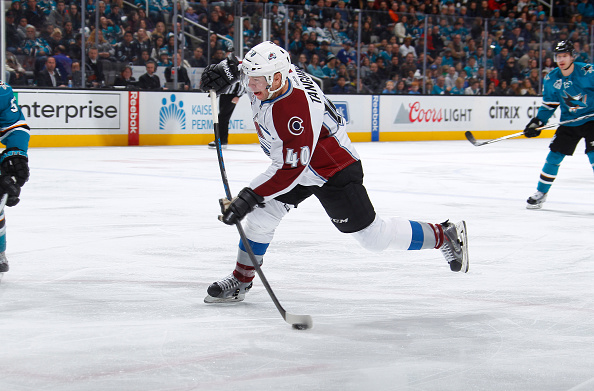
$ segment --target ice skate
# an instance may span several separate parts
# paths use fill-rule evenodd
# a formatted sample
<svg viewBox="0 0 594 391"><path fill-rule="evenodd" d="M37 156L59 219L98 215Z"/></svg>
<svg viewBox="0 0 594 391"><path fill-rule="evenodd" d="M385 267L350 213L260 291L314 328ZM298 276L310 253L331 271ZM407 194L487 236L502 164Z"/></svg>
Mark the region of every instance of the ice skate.
<svg viewBox="0 0 594 391"><path fill-rule="evenodd" d="M208 147L212 149L216 149L216 143L217 142L213 141L208 144ZM221 143L221 147L222 149L226 149L227 147L227 143Z"/></svg>
<svg viewBox="0 0 594 391"><path fill-rule="evenodd" d="M9 270L9 266L8 261L5 255L5 252L1 252L0 255L0 273L3 273L8 271Z"/></svg>
<svg viewBox="0 0 594 391"><path fill-rule="evenodd" d="M445 258L448 262L451 270L457 272L462 271L466 273L469 267L468 258L468 252L466 228L465 220L454 225L448 221L441 224L443 229L445 238L444 243L440 248L441 251Z"/></svg>
<svg viewBox="0 0 594 391"><path fill-rule="evenodd" d="M535 193L527 199L527 203L526 208L529 209L541 209L544 202L546 201L548 193L544 193L540 191L538 191Z"/></svg>
<svg viewBox="0 0 594 391"><path fill-rule="evenodd" d="M214 303L237 302L243 301L246 293L250 290L253 285L251 281L246 283L239 281L232 273L228 276L210 285L207 290L208 295L204 299L204 303Z"/></svg>

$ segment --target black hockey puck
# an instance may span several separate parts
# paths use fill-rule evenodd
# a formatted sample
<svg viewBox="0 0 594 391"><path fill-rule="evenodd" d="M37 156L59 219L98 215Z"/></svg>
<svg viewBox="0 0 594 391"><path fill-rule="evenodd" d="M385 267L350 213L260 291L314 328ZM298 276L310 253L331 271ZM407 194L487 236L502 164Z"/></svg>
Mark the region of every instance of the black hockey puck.
<svg viewBox="0 0 594 391"><path fill-rule="evenodd" d="M292 327L293 329L300 330L304 330L308 329L308 326L305 324L293 324Z"/></svg>

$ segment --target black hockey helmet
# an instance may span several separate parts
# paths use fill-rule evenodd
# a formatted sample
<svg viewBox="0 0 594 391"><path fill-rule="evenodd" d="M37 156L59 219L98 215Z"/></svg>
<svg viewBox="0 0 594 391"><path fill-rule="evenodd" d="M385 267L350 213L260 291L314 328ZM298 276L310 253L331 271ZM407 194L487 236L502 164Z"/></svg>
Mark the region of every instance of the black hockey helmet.
<svg viewBox="0 0 594 391"><path fill-rule="evenodd" d="M559 41L553 51L554 51L555 54L564 53L568 53L573 57L575 57L575 51L574 46L572 42L567 40L562 40L564 41Z"/></svg>

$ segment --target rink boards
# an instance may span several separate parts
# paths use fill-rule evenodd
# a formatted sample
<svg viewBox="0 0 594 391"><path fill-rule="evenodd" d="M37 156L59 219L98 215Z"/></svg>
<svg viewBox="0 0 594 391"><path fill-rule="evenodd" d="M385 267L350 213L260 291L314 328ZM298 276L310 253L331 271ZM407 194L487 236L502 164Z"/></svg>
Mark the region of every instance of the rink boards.
<svg viewBox="0 0 594 391"><path fill-rule="evenodd" d="M159 145L195 145L206 144L213 140L213 122L210 98L206 93L189 92L100 90L96 91L59 89L53 90L15 90L18 102L31 128L31 147ZM520 131L536 113L541 102L541 97L424 96L418 95L331 95L330 98L344 118L350 138L355 142L389 141L461 140L468 129L478 138L489 139ZM231 118L229 143L242 144L258 142L247 97L242 97ZM552 137L552 130L543 131L542 137ZM557 113L551 118L550 123L559 122Z"/></svg>

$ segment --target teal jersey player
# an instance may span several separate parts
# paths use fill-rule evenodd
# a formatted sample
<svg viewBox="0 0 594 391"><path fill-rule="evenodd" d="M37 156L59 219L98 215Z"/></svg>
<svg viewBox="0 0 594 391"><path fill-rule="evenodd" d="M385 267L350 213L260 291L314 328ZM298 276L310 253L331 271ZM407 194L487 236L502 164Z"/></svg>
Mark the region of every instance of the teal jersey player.
<svg viewBox="0 0 594 391"><path fill-rule="evenodd" d="M558 173L560 165L565 156L572 156L581 139L585 139L585 152L593 168L594 166L594 65L574 61L576 56L573 44L569 41L560 41L554 49L555 61L558 66L545 77L543 91L543 103L538 112L536 117L529 122L524 131L525 137L535 137L541 134L540 127L546 124L558 106L561 113L561 122L570 121L559 126L549 146L550 151L543 166L537 186L537 192L528 198L526 208L531 209L540 209L547 198L548 193ZM589 115L593 117L582 118Z"/></svg>
<svg viewBox="0 0 594 391"><path fill-rule="evenodd" d="M7 195L6 205L10 207L18 203L22 186L29 180L29 172L27 152L29 141L29 127L16 101L12 88L0 80L0 141L6 148L0 155L0 196ZM5 253L6 249L6 229L4 207L0 212L0 273L6 272L9 268Z"/></svg>

